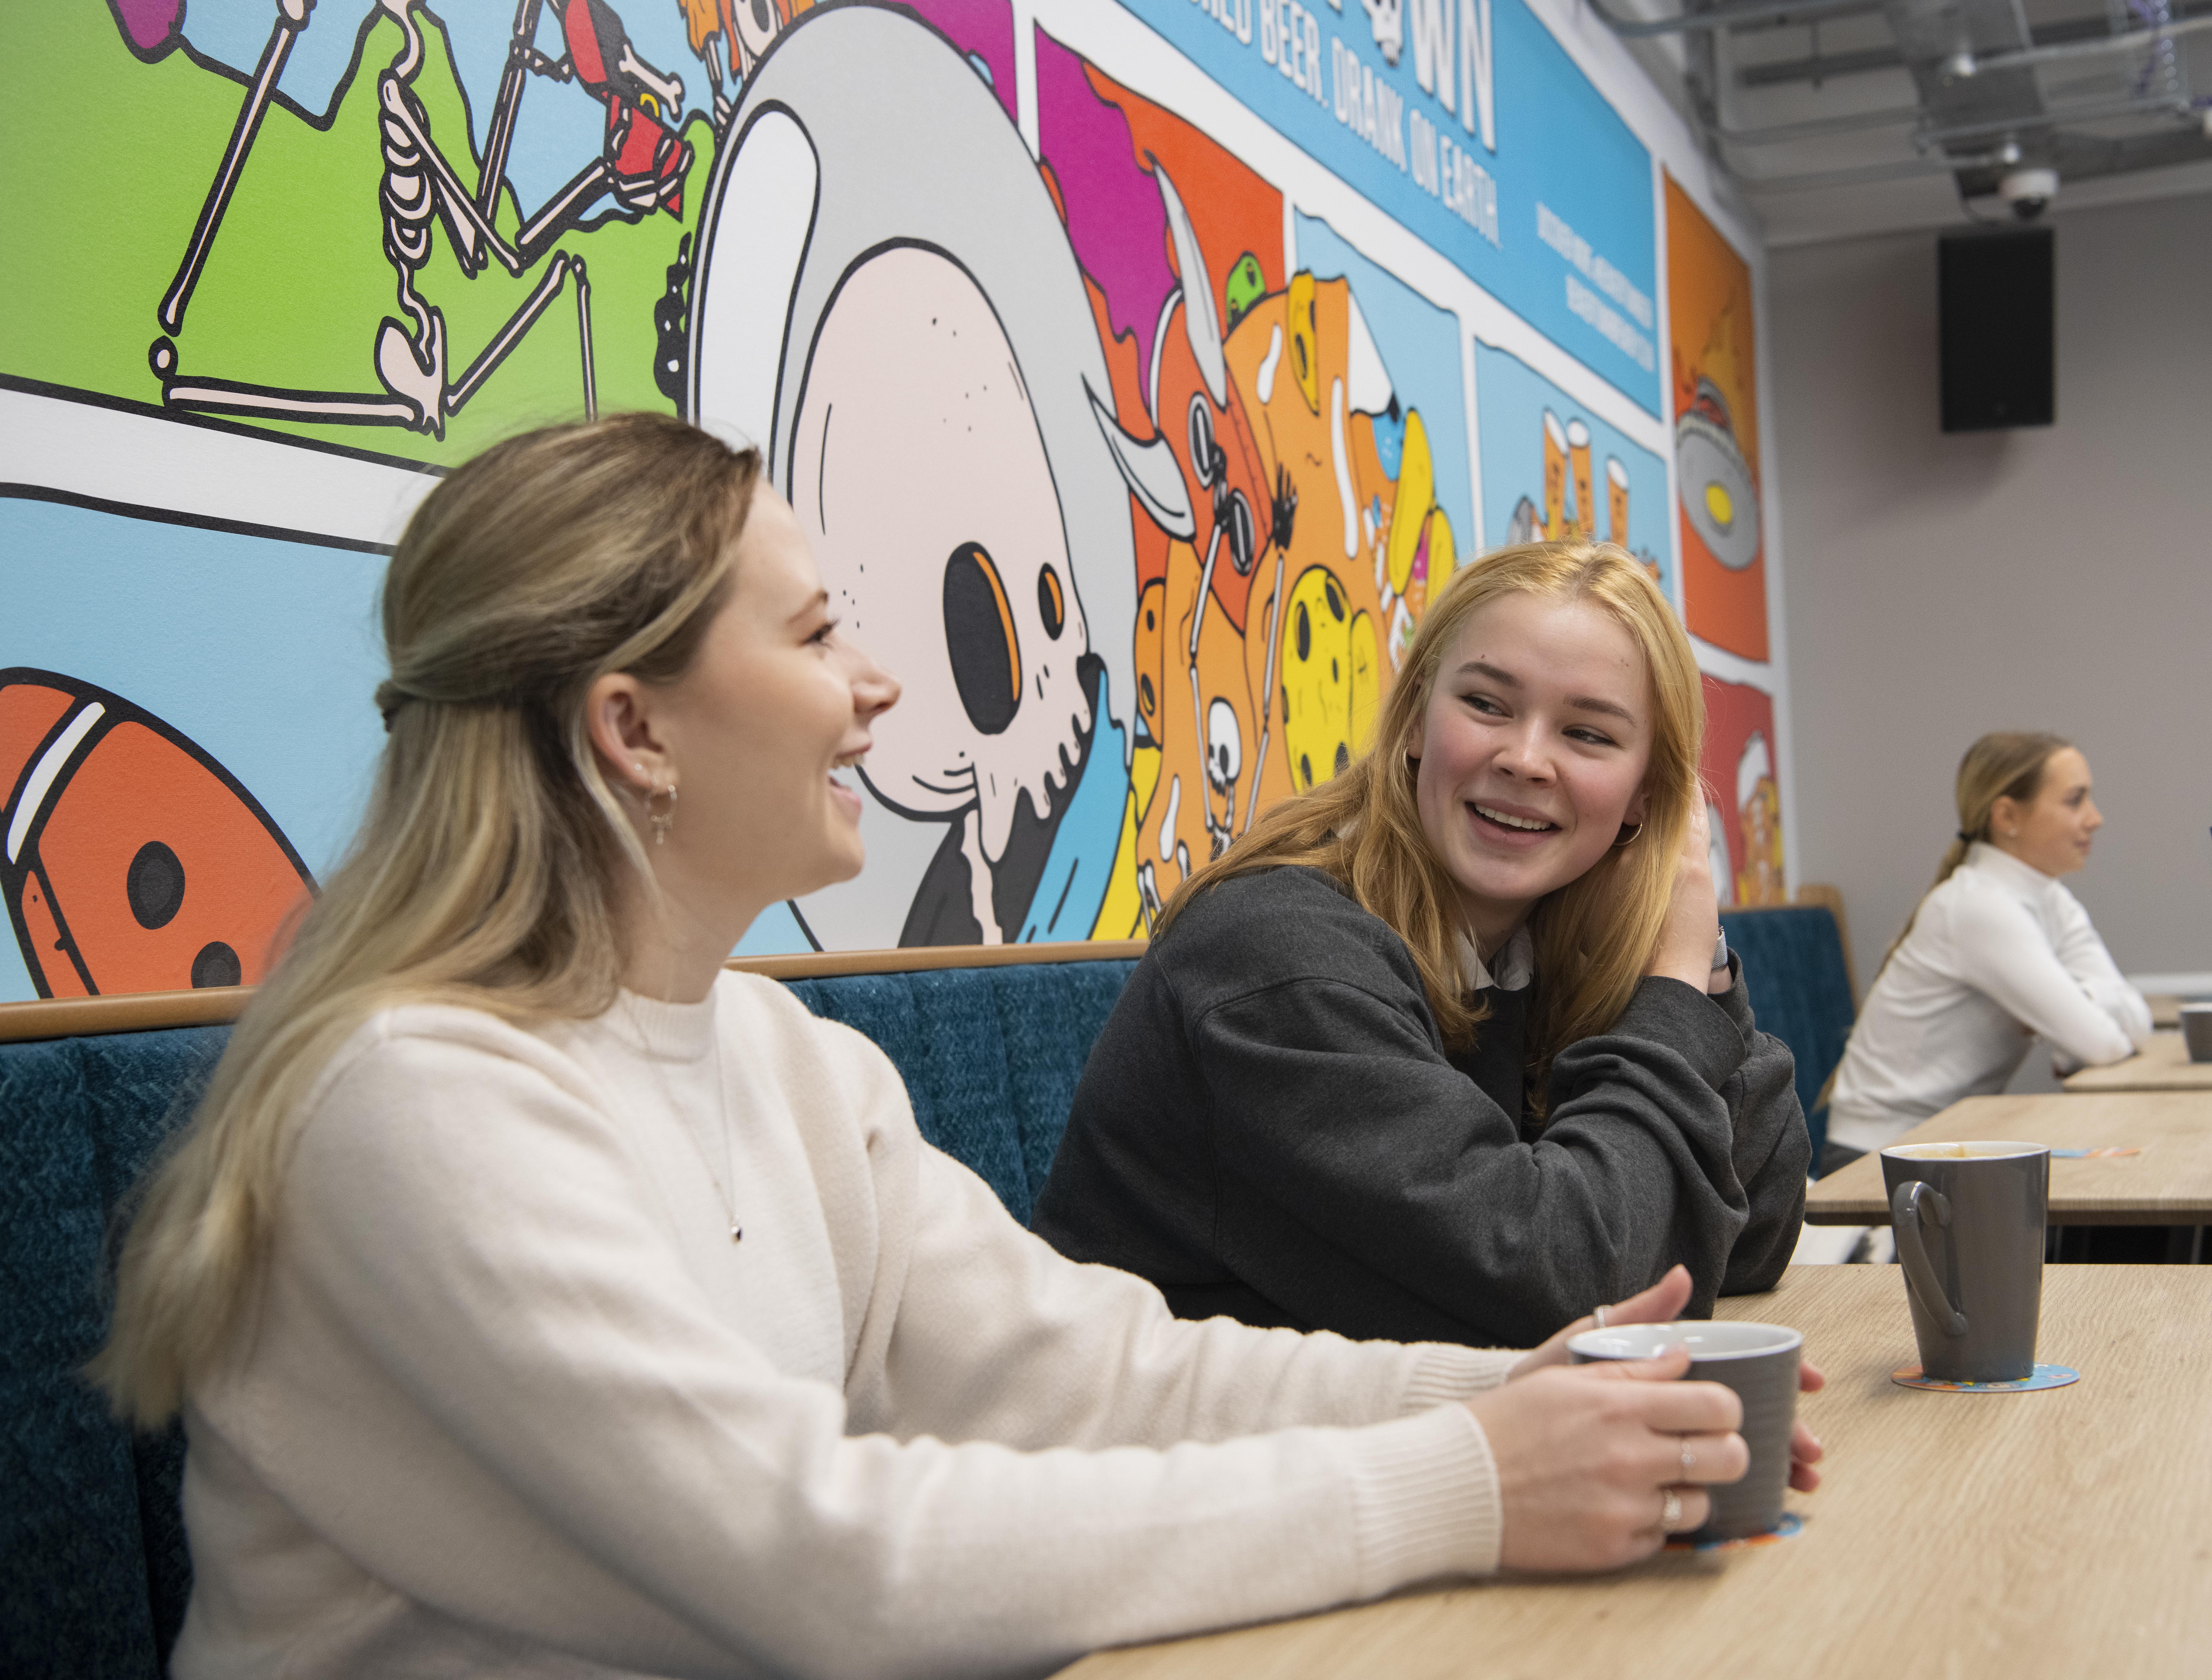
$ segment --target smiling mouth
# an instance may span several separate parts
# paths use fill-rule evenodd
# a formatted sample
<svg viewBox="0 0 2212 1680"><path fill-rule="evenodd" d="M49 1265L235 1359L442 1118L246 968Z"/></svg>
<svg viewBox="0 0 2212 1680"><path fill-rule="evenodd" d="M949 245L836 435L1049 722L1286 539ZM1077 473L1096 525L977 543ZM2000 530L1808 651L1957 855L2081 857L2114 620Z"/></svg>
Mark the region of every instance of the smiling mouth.
<svg viewBox="0 0 2212 1680"><path fill-rule="evenodd" d="M1537 833L1556 831L1558 825L1545 819L1517 817L1469 800L1467 807L1484 821L1513 831Z"/></svg>

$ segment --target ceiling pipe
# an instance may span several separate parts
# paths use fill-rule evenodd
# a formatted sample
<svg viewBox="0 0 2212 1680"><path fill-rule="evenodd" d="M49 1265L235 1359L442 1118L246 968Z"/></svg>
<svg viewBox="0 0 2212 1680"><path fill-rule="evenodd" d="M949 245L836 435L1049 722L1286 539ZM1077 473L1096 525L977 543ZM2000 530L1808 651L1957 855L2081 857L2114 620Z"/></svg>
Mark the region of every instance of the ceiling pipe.
<svg viewBox="0 0 2212 1680"><path fill-rule="evenodd" d="M1746 25L1803 18L1814 15L1838 16L1881 10L1881 0L1760 0L1657 19L1642 19L1618 15L1601 0L1585 0L1592 10L1619 36L1627 39L1716 31Z"/></svg>
<svg viewBox="0 0 2212 1680"><path fill-rule="evenodd" d="M2212 28L2212 12L2191 16L2183 21L2079 42L2024 48L1998 52L1975 59L1977 74L2084 58L2142 47L2152 47L2178 37Z"/></svg>
<svg viewBox="0 0 2212 1680"><path fill-rule="evenodd" d="M1915 136L1915 144L1923 148L1960 140L2055 127L2063 124L2101 121L2135 116L2194 116L2186 101L2164 98L2115 101L2097 105L2048 107L2031 114L1923 131Z"/></svg>
<svg viewBox="0 0 2212 1680"><path fill-rule="evenodd" d="M1839 169L1765 177L1731 172L1737 185L1747 192L1781 192L1874 184L1921 176L1949 174L1960 168L2006 167L2017 161L2018 154L2001 151L1966 157L1923 158Z"/></svg>
<svg viewBox="0 0 2212 1680"><path fill-rule="evenodd" d="M1785 143L1822 136L1900 125L1918 120L1923 113L1917 106L1892 107L1798 122L1738 130L1715 124L1707 125L1706 131L1715 138L1734 144L1753 146Z"/></svg>

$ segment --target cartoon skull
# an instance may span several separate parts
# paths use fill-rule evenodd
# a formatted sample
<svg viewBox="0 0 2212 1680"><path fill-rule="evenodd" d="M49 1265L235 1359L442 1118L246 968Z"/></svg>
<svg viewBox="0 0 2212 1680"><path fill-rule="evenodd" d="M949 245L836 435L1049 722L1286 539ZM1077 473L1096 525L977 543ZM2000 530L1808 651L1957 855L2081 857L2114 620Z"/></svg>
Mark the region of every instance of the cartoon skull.
<svg viewBox="0 0 2212 1680"><path fill-rule="evenodd" d="M1074 590L1052 472L1016 356L989 303L963 269L934 251L907 245L870 258L848 276L822 326L798 411L790 497L817 558L834 612L905 686L904 703L878 719L864 775L878 796L905 813L927 819L978 807L982 850L994 865L1003 855L1018 800L1026 794L1039 818L1064 797L1093 720L1077 662L1088 650L1088 627Z"/></svg>

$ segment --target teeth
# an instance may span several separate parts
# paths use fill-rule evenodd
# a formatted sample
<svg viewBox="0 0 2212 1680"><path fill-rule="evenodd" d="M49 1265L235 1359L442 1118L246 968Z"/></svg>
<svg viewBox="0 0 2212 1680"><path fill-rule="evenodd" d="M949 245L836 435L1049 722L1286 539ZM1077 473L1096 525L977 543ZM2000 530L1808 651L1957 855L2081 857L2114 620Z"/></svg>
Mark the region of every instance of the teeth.
<svg viewBox="0 0 2212 1680"><path fill-rule="evenodd" d="M1556 825L1544 820L1517 818L1476 803L1474 808L1486 819L1508 827L1527 831L1544 831L1551 829Z"/></svg>
<svg viewBox="0 0 2212 1680"><path fill-rule="evenodd" d="M833 771L854 768L864 763L867 755L866 750L860 752L842 756L833 760Z"/></svg>

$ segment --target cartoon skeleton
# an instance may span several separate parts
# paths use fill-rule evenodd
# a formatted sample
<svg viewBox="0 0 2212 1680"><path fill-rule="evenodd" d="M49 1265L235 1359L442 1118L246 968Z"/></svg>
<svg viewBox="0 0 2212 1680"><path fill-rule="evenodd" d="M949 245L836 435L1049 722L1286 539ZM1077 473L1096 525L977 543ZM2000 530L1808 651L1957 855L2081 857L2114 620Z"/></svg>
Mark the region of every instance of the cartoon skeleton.
<svg viewBox="0 0 2212 1680"><path fill-rule="evenodd" d="M568 52L551 60L532 45L545 0L520 0L476 189L469 191L432 137L428 115L412 85L425 56L416 0L378 0L403 31L403 51L377 78L383 250L393 268L402 320L386 316L377 330L373 357L383 394L300 390L179 373L176 334L295 39L307 25L313 0L280 0L270 37L179 271L157 313L163 332L149 355L171 408L334 423L388 424L442 437L445 423L474 395L573 278L576 293L584 413L596 412L588 277L581 257L555 253L535 289L457 378L449 375L444 314L419 295L416 282L431 252L434 217L464 274L472 278L495 259L511 274L523 275L604 199L613 199L612 215L634 222L659 208L678 216L692 150L663 119L663 112L681 112L683 83L640 60L605 0L552 0ZM577 83L608 111L602 152L523 223L510 244L493 223L526 75Z"/></svg>

